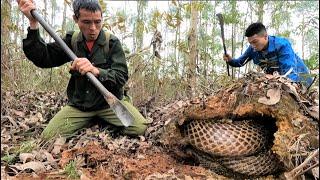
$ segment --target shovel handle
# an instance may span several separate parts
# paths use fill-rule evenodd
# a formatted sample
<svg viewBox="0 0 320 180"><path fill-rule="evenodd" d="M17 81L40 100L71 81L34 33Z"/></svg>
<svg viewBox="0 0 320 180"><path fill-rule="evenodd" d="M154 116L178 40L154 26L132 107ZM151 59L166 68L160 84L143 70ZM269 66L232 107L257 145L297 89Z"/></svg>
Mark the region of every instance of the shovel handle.
<svg viewBox="0 0 320 180"><path fill-rule="evenodd" d="M73 52L66 44L55 32L50 26L36 11L37 10L31 10L31 12L32 16L36 19L51 36L62 48L69 57L74 61L77 57ZM101 83L91 72L87 72L86 75L87 77L94 85L100 92L104 97L110 97L104 99L109 99L111 96L111 99L117 99L114 95L105 88ZM111 107L113 105L114 101L108 101L108 103Z"/></svg>

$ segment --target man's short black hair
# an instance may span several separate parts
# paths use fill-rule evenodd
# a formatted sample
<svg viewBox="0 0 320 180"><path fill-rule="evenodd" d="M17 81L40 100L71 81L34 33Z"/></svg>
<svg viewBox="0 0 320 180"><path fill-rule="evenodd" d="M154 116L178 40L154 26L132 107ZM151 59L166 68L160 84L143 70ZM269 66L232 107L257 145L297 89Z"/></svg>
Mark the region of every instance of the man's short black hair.
<svg viewBox="0 0 320 180"><path fill-rule="evenodd" d="M102 14L102 10L100 5L98 1L99 0L74 0L73 2L73 6L74 16L75 14L76 18L79 18L80 14L80 9L85 9L92 12L100 11Z"/></svg>
<svg viewBox="0 0 320 180"><path fill-rule="evenodd" d="M255 22L257 23L252 23L251 26L250 24L246 30L245 35L246 37L250 37L261 32L266 32L266 29L264 25L260 22Z"/></svg>

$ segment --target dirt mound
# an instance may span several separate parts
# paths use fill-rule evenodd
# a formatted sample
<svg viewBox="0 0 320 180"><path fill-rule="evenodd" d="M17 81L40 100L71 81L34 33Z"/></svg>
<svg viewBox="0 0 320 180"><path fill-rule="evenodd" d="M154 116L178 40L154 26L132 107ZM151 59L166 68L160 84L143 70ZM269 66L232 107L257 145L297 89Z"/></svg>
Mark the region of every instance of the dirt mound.
<svg viewBox="0 0 320 180"><path fill-rule="evenodd" d="M303 174L307 171L316 177L317 166L319 161L318 155L313 155L318 153L319 143L319 130L318 125L319 121L318 100L318 96L317 92L312 92L291 82L287 78L277 75L268 75L256 73L250 73L243 78L220 90L212 96L190 103L187 107L183 108L183 113L180 113L176 120L169 124L162 134L164 144L171 146L170 148L182 151L181 145L186 146L188 145L187 141L183 136L181 132L181 125L191 120L214 120L231 119L237 121L248 119L252 119L258 121L265 121L270 131L274 132L274 139L272 143L272 151L278 155L281 161L285 164L286 176L293 177ZM298 169L294 169L298 166L303 163L306 159L305 166ZM313 156L311 160L306 157Z"/></svg>

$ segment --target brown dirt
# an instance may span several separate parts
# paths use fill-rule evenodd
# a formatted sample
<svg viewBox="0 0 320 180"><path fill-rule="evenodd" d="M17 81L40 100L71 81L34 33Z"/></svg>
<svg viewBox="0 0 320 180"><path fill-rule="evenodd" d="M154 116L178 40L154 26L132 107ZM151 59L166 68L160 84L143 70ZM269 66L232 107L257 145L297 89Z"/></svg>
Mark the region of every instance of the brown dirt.
<svg viewBox="0 0 320 180"><path fill-rule="evenodd" d="M277 128L274 143L272 150L279 155L289 171L299 165L310 151L319 147L318 138L318 123L315 119L306 113L300 105L305 103L299 103L285 88L281 89L281 100L276 105L266 105L257 102L260 97L265 95L267 90L282 83L280 78L275 77L251 76L249 79L245 78L222 89L213 95L206 98L196 98L192 100L177 100L163 107L153 107L144 114L151 121L145 135L134 138L118 135L109 127L105 130L99 125L80 131L77 135L58 146L52 141L42 145L37 140L44 127L53 116L66 102L66 98L64 94L44 92L2 92L1 123L1 179L68 179L68 175L63 170L70 161L75 161L78 174L80 179L185 179L229 179L218 175L205 168L197 166L189 154L185 152L184 146L186 142L177 128L187 120L215 119L228 118L260 117L267 116L273 118ZM23 153L19 148L23 147L25 142L34 141L38 145L28 152L36 156L27 161L36 161L44 164L45 170L41 172L35 172L29 169L22 170L18 168L27 162L18 157ZM11 162L3 159L9 155L16 156ZM299 161L293 158L300 154ZM55 148L59 148L57 153L53 153ZM264 177L264 179L273 179L273 177ZM308 103L313 104L308 98ZM304 97L299 97L305 101Z"/></svg>

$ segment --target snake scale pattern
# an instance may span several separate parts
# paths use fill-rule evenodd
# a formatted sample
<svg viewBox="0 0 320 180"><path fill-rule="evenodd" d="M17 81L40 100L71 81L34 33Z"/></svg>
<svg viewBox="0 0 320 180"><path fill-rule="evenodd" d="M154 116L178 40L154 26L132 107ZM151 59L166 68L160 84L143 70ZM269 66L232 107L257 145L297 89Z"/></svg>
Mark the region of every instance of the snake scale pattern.
<svg viewBox="0 0 320 180"><path fill-rule="evenodd" d="M208 120L192 120L194 121L189 121L184 124L183 129L184 134L190 144L197 150L192 153L201 164L215 171L219 165L225 169L224 171L228 171L249 176L259 176L272 174L278 171L280 167L280 163L274 153L270 150L268 150L268 146L270 139L270 135L264 126L252 120L233 121L223 122L216 122Z"/></svg>

